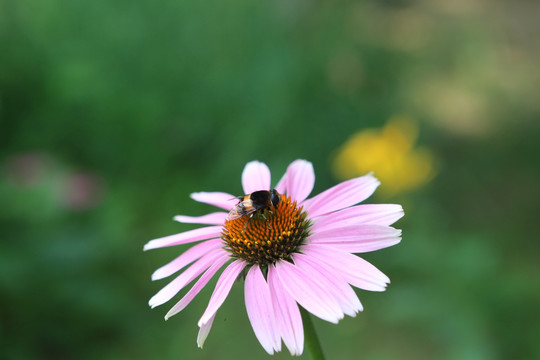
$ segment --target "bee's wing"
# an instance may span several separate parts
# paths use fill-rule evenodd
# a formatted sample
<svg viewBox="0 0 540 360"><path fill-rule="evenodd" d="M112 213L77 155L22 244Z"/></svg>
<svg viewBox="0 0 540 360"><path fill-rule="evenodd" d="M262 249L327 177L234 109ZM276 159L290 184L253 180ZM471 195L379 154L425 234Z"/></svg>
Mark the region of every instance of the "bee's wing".
<svg viewBox="0 0 540 360"><path fill-rule="evenodd" d="M247 199L240 202L232 209L230 211L228 215L228 220L234 220L240 218L240 217L248 215L256 211L256 209L254 208L250 199Z"/></svg>
<svg viewBox="0 0 540 360"><path fill-rule="evenodd" d="M239 210L237 206L230 211L228 215L227 220L233 220L237 219L241 217L246 213L244 211L244 213L240 211Z"/></svg>

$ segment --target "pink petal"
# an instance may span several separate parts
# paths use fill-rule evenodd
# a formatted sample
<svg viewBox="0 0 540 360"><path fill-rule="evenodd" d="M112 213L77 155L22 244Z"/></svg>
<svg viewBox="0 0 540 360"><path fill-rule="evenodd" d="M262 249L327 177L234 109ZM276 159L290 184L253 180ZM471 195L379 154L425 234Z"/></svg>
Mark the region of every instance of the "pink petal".
<svg viewBox="0 0 540 360"><path fill-rule="evenodd" d="M183 223L207 224L210 225L223 225L227 216L227 212L215 212L213 213L196 217L180 215L175 216L173 220Z"/></svg>
<svg viewBox="0 0 540 360"><path fill-rule="evenodd" d="M188 292L184 296L180 301L173 306L165 316L165 320L178 313L184 309L204 287L208 282L223 265L229 260L227 257L224 257L219 259L205 272Z"/></svg>
<svg viewBox="0 0 540 360"><path fill-rule="evenodd" d="M288 179L288 175L286 171L284 174L277 184L274 188L281 194L287 194Z"/></svg>
<svg viewBox="0 0 540 360"><path fill-rule="evenodd" d="M321 283L334 297L340 305L341 308L344 313L352 317L356 316L357 312L362 310L363 308L357 296L354 291L338 272L324 263L319 262L314 258L301 254L293 254L293 259L296 265L304 270L313 277L317 277Z"/></svg>
<svg viewBox="0 0 540 360"><path fill-rule="evenodd" d="M225 300L234 282L245 266L247 264L242 260L237 260L232 263L224 270L219 279L205 311L198 323L199 327L208 322L213 315L214 315Z"/></svg>
<svg viewBox="0 0 540 360"><path fill-rule="evenodd" d="M288 294L279 280L274 266L268 266L268 282L269 286L277 322L281 337L292 355L301 355L303 351L304 341L304 336L302 320L298 306L294 299Z"/></svg>
<svg viewBox="0 0 540 360"><path fill-rule="evenodd" d="M277 324L269 288L267 283L258 265L256 264L251 267L245 279L245 301L247 313L251 323L252 327L257 338L265 350L271 355L274 353L274 348L277 352L281 350L281 340L278 334Z"/></svg>
<svg viewBox="0 0 540 360"><path fill-rule="evenodd" d="M312 218L354 205L368 198L373 193L380 183L378 180L371 175L364 176L345 181L331 188L308 200L303 203L304 208Z"/></svg>
<svg viewBox="0 0 540 360"><path fill-rule="evenodd" d="M144 251L148 250L158 248L171 246L183 244L204 240L221 236L222 226L209 226L200 228L169 236L156 239L149 241L144 247Z"/></svg>
<svg viewBox="0 0 540 360"><path fill-rule="evenodd" d="M300 203L308 197L313 188L315 180L315 176L312 163L305 160L297 160L289 165L285 174L276 187L277 192L285 193L295 201Z"/></svg>
<svg viewBox="0 0 540 360"><path fill-rule="evenodd" d="M204 343L211 329L213 322L215 318L215 313L208 321L200 326L200 329L197 338L197 343L199 348L203 348Z"/></svg>
<svg viewBox="0 0 540 360"><path fill-rule="evenodd" d="M173 297L184 287L208 268L215 262L222 258L229 258L229 254L223 249L217 249L212 251L197 261L189 267L182 273L163 288L149 300L149 305L153 308L162 304L168 301Z"/></svg>
<svg viewBox="0 0 540 360"><path fill-rule="evenodd" d="M161 267L155 271L152 275L152 280L156 280L164 278L169 276L180 270L187 265L196 260L200 258L206 254L211 250L216 249L222 246L222 239L214 239L212 240L207 240L196 245L195 245L183 253L175 259L169 263Z"/></svg>
<svg viewBox="0 0 540 360"><path fill-rule="evenodd" d="M311 244L328 244L345 251L356 253L368 252L391 246L400 242L401 231L388 226L372 225L351 225L340 228L325 230L313 233L308 239Z"/></svg>
<svg viewBox="0 0 540 360"><path fill-rule="evenodd" d="M404 215L403 209L400 205L388 204L365 204L351 207L337 211L319 218L313 223L312 231L317 231L357 224L366 224L385 225L387 226L392 224Z"/></svg>
<svg viewBox="0 0 540 360"><path fill-rule="evenodd" d="M340 306L335 299L316 276L312 278L312 274L308 273L304 270L286 261L278 261L275 265L277 275L280 281L291 297L292 297L304 308L322 319L336 324L344 316Z"/></svg>
<svg viewBox="0 0 540 360"><path fill-rule="evenodd" d="M386 285L390 280L388 277L374 266L365 260L353 254L336 249L329 245L317 245L313 244L303 247L302 252L307 255L317 259L317 260L330 266L336 271L340 273L347 282L356 287L371 291L385 291Z"/></svg>
<svg viewBox="0 0 540 360"><path fill-rule="evenodd" d="M258 161L253 161L246 164L242 174L242 183L245 194L249 194L256 191L263 190L270 190L271 178L270 171L266 164Z"/></svg>
<svg viewBox="0 0 540 360"><path fill-rule="evenodd" d="M197 192L190 195L192 199L196 201L208 204L228 210L232 209L238 202L238 198L233 195L227 193L219 192Z"/></svg>

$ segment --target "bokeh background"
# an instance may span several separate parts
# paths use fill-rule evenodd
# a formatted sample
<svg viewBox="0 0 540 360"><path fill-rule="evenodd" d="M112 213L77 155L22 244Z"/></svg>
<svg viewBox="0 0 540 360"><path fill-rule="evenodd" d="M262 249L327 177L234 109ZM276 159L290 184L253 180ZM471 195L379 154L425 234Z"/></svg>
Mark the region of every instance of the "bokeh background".
<svg viewBox="0 0 540 360"><path fill-rule="evenodd" d="M395 225L404 231L402 244L364 256L393 279L386 293L358 292L365 311L336 325L314 320L328 359L540 359L540 244L538 237L540 158L540 82L539 3L535 1L472 0L350 1L293 0L107 0L0 0L0 359L269 359L257 341L246 316L241 283L236 284L217 317L203 350L196 348L197 322L211 296L211 285L182 313L164 322L169 303L151 311L146 301L168 281L150 282L151 272L183 251L183 246L145 252L141 249L148 240L194 228L171 221L174 214L201 215L214 209L189 199L190 192L219 190L241 195L240 174L246 162L257 159L268 163L277 182L290 162L301 157L313 161L317 177L314 194L346 178L372 171L384 182L370 202L403 204L407 215ZM290 359L286 350L273 358Z"/></svg>

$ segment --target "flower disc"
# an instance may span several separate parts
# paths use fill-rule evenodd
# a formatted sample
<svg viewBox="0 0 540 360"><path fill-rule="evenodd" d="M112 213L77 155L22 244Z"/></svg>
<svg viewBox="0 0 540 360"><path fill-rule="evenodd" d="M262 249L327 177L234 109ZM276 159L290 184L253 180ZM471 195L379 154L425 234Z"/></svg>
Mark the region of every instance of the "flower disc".
<svg viewBox="0 0 540 360"><path fill-rule="evenodd" d="M298 247L303 244L309 233L309 223L306 212L302 211L302 207L298 208L296 202L292 202L289 197L281 194L281 200L277 206L273 206L239 218L234 220L227 220L223 226L222 237L233 257L245 260L251 264L271 264L281 259L288 260L291 254L297 251Z"/></svg>

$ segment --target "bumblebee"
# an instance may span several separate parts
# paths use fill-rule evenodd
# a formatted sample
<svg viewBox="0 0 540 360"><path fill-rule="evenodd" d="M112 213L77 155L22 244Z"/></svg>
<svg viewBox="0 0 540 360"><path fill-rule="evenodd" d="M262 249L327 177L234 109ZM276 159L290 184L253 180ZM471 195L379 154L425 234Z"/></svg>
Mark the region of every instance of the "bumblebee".
<svg viewBox="0 0 540 360"><path fill-rule="evenodd" d="M275 188L270 190L261 190L239 197L239 203L228 213L228 220L234 220L249 215L253 216L254 212L261 212L272 206L277 206L281 200L281 196Z"/></svg>

